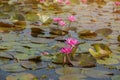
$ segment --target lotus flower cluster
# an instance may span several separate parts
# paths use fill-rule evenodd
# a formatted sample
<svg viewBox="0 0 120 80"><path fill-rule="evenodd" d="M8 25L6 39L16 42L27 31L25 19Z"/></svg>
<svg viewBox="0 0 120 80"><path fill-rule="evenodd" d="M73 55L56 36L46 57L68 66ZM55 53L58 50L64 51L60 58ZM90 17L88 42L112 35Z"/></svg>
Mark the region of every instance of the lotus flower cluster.
<svg viewBox="0 0 120 80"><path fill-rule="evenodd" d="M79 44L78 40L74 38L67 38L65 42L67 45L67 46L60 49L60 52L64 54L70 54L72 52L72 48L76 46L78 44Z"/></svg>
<svg viewBox="0 0 120 80"><path fill-rule="evenodd" d="M57 23L61 26L66 26L66 22L62 20L64 19L57 17L52 19L54 20L53 21ZM68 21L72 22L76 21L76 17L72 15L70 16L68 16Z"/></svg>

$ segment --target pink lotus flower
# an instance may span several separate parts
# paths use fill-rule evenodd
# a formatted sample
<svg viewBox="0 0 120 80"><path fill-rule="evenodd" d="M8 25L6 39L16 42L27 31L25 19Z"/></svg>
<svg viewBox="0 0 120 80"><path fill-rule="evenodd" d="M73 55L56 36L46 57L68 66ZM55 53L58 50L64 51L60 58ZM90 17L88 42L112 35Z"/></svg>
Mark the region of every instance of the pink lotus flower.
<svg viewBox="0 0 120 80"><path fill-rule="evenodd" d="M74 22L76 20L75 16L72 15L68 17L68 20L72 22Z"/></svg>
<svg viewBox="0 0 120 80"><path fill-rule="evenodd" d="M79 44L78 40L74 38L67 38L65 43L73 47L78 44Z"/></svg>
<svg viewBox="0 0 120 80"><path fill-rule="evenodd" d="M71 3L70 0L66 0L65 3L66 4L70 4Z"/></svg>
<svg viewBox="0 0 120 80"><path fill-rule="evenodd" d="M120 6L120 2L116 1L115 4L116 6Z"/></svg>
<svg viewBox="0 0 120 80"><path fill-rule="evenodd" d="M87 2L87 0L81 0L82 3L86 4Z"/></svg>
<svg viewBox="0 0 120 80"><path fill-rule="evenodd" d="M57 0L58 3L63 3L63 0Z"/></svg>
<svg viewBox="0 0 120 80"><path fill-rule="evenodd" d="M65 26L67 24L63 21L59 21L59 25L61 26Z"/></svg>
<svg viewBox="0 0 120 80"><path fill-rule="evenodd" d="M62 21L62 18L53 18L53 21L56 22Z"/></svg>
<svg viewBox="0 0 120 80"><path fill-rule="evenodd" d="M62 47L64 48L60 49L60 52L64 54L70 54L72 50L72 48L70 47Z"/></svg>

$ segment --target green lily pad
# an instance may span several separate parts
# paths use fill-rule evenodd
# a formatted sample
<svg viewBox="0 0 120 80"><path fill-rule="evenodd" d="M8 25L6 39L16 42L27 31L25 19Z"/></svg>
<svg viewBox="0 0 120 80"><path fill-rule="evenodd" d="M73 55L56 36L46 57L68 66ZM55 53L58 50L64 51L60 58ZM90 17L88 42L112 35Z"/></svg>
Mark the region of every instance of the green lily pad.
<svg viewBox="0 0 120 80"><path fill-rule="evenodd" d="M7 14L0 12L0 18L6 19L4 18L9 18L11 17Z"/></svg>
<svg viewBox="0 0 120 80"><path fill-rule="evenodd" d="M39 58L42 56L35 54L29 54L25 53L27 54L23 53L17 53L13 55L15 59L16 58L18 60L40 60L38 61L42 60Z"/></svg>
<svg viewBox="0 0 120 80"><path fill-rule="evenodd" d="M6 78L6 80L38 80L37 77L32 74L28 73L15 73L8 75Z"/></svg>
<svg viewBox="0 0 120 80"><path fill-rule="evenodd" d="M31 35L34 37L36 37L40 34L44 34L44 31L42 29L38 28L31 28Z"/></svg>
<svg viewBox="0 0 120 80"><path fill-rule="evenodd" d="M23 67L22 68L20 63L10 63L12 64L7 64L0 66L0 70L1 69L5 71L14 72L26 71L25 70Z"/></svg>
<svg viewBox="0 0 120 80"><path fill-rule="evenodd" d="M69 75L64 75L59 77L59 80L87 80L85 78L87 77L85 75L77 74L71 74Z"/></svg>
<svg viewBox="0 0 120 80"><path fill-rule="evenodd" d="M120 62L116 59L112 58L104 58L106 59L101 60L103 59L97 59L97 63L100 64L104 64L109 65L114 64L118 64Z"/></svg>
<svg viewBox="0 0 120 80"><path fill-rule="evenodd" d="M101 28L103 29L99 29L94 32L98 34L99 34L103 36L107 36L111 34L113 31L109 28Z"/></svg>
<svg viewBox="0 0 120 80"><path fill-rule="evenodd" d="M96 51L94 51L91 47L89 50L90 53L93 57L101 59L100 58L110 57L109 56L112 52L108 46L104 44L96 43L97 44L93 44L93 48L94 47Z"/></svg>
<svg viewBox="0 0 120 80"><path fill-rule="evenodd" d="M11 17L11 21L14 22L21 21L25 21L25 16L24 18L23 14L17 13Z"/></svg>
<svg viewBox="0 0 120 80"><path fill-rule="evenodd" d="M79 32L79 37L83 39L88 39L97 37L97 34L95 32L88 30L84 30Z"/></svg>
<svg viewBox="0 0 120 80"><path fill-rule="evenodd" d="M85 67L95 67L96 65L96 61L90 54L86 54L85 53L77 55L76 55L72 61L71 60L72 65L76 66Z"/></svg>
<svg viewBox="0 0 120 80"><path fill-rule="evenodd" d="M120 43L120 35L118 35L117 39Z"/></svg>
<svg viewBox="0 0 120 80"><path fill-rule="evenodd" d="M67 34L68 34L68 32L63 30L57 29L51 29L50 34L61 36L63 36Z"/></svg>
<svg viewBox="0 0 120 80"><path fill-rule="evenodd" d="M46 64L41 62L37 63L30 61L22 61L21 64L24 68L28 69L32 69L32 70L44 68L47 66Z"/></svg>
<svg viewBox="0 0 120 80"><path fill-rule="evenodd" d="M0 53L0 58L12 59L14 58L10 55L11 54L6 53Z"/></svg>
<svg viewBox="0 0 120 80"><path fill-rule="evenodd" d="M109 75L114 73L111 72L99 70L89 69L83 69L81 73L82 74L83 74L89 77L96 78L109 78L110 76Z"/></svg>
<svg viewBox="0 0 120 80"><path fill-rule="evenodd" d="M61 64L65 61L63 61L64 55L59 53L55 55L52 61L52 62L57 64Z"/></svg>
<svg viewBox="0 0 120 80"><path fill-rule="evenodd" d="M120 79L120 75L116 75L111 78L113 80L119 80Z"/></svg>
<svg viewBox="0 0 120 80"><path fill-rule="evenodd" d="M41 38L32 38L31 41L32 43L41 44L51 43L55 40L51 39Z"/></svg>
<svg viewBox="0 0 120 80"><path fill-rule="evenodd" d="M76 74L80 74L81 73L81 69L72 67L62 67L64 68L60 68L56 69L56 73L60 75L65 75Z"/></svg>
<svg viewBox="0 0 120 80"><path fill-rule="evenodd" d="M39 20L39 16L34 13L29 13L25 15L26 20L31 21L38 21Z"/></svg>
<svg viewBox="0 0 120 80"><path fill-rule="evenodd" d="M18 35L14 34L4 34L4 36L2 38L3 41L16 41L18 39Z"/></svg>

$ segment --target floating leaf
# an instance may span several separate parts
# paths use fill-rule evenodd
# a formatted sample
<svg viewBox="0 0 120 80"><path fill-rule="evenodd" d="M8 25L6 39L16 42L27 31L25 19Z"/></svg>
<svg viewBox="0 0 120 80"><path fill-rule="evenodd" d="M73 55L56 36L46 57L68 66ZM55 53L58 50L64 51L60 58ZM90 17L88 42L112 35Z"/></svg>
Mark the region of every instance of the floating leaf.
<svg viewBox="0 0 120 80"><path fill-rule="evenodd" d="M49 16L47 15L42 14L38 14L39 18L40 21L45 24L46 23L48 23L50 21L51 24L51 20Z"/></svg>
<svg viewBox="0 0 120 80"><path fill-rule="evenodd" d="M25 15L25 18L29 21L38 21L39 20L39 16L33 13L29 13Z"/></svg>
<svg viewBox="0 0 120 80"><path fill-rule="evenodd" d="M96 78L109 78L110 76L108 75L112 74L113 74L113 73L106 71L99 70L89 69L82 69L81 74L85 75L89 77Z"/></svg>
<svg viewBox="0 0 120 80"><path fill-rule="evenodd" d="M13 55L15 59L16 58L18 60L40 60L38 61L42 60L39 58L42 56L35 54L30 54L32 53L26 54L28 53L24 54L26 53L22 54L24 53L18 53Z"/></svg>
<svg viewBox="0 0 120 80"><path fill-rule="evenodd" d="M62 64L63 62L64 55L59 53L55 55L53 60L52 61L53 63Z"/></svg>
<svg viewBox="0 0 120 80"><path fill-rule="evenodd" d="M109 28L101 28L103 29L99 29L94 32L98 34L99 34L103 36L107 36L111 34L113 31Z"/></svg>
<svg viewBox="0 0 120 80"><path fill-rule="evenodd" d="M59 80L87 80L85 78L87 77L85 75L77 74L71 74L69 75L64 75L59 77Z"/></svg>
<svg viewBox="0 0 120 80"><path fill-rule="evenodd" d="M51 29L50 34L61 36L63 36L67 34L68 34L68 32L63 30L57 29Z"/></svg>
<svg viewBox="0 0 120 80"><path fill-rule="evenodd" d="M31 28L31 35L34 37L36 37L40 34L44 34L44 31L42 29L38 28Z"/></svg>
<svg viewBox="0 0 120 80"><path fill-rule="evenodd" d="M20 21L25 21L25 19L23 15L24 14L17 13L11 17L11 21L15 22Z"/></svg>
<svg viewBox="0 0 120 80"><path fill-rule="evenodd" d="M2 38L3 41L17 41L18 37L18 35L16 34L4 34L4 36Z"/></svg>
<svg viewBox="0 0 120 80"><path fill-rule="evenodd" d="M115 80L119 80L120 79L120 75L115 75L110 79Z"/></svg>
<svg viewBox="0 0 120 80"><path fill-rule="evenodd" d="M9 55L11 54L5 53L0 53L0 58L11 59L13 59L13 56Z"/></svg>
<svg viewBox="0 0 120 80"><path fill-rule="evenodd" d="M10 63L12 64L7 64L0 66L0 70L1 69L5 71L14 72L26 71L25 70L23 67L22 68L20 63Z"/></svg>
<svg viewBox="0 0 120 80"><path fill-rule="evenodd" d="M6 80L38 80L37 77L29 73L15 73L8 75L6 78Z"/></svg>
<svg viewBox="0 0 120 80"><path fill-rule="evenodd" d="M118 35L117 39L120 43L120 35Z"/></svg>
<svg viewBox="0 0 120 80"><path fill-rule="evenodd" d="M81 69L72 67L62 67L64 68L60 68L56 69L56 73L62 75L66 75L75 74L79 74L81 71Z"/></svg>
<svg viewBox="0 0 120 80"><path fill-rule="evenodd" d="M15 27L13 24L2 22L0 22L0 27L7 27L8 28Z"/></svg>
<svg viewBox="0 0 120 80"><path fill-rule="evenodd" d="M87 53L82 53L84 54L79 54L75 56L73 60L71 62L73 65L74 66L87 67L95 67L96 63L96 60L91 56Z"/></svg>
<svg viewBox="0 0 120 80"><path fill-rule="evenodd" d="M104 64L109 65L114 64L118 64L120 62L116 59L112 58L104 58L106 59L101 60L103 59L97 59L97 63L100 64Z"/></svg>
<svg viewBox="0 0 120 80"><path fill-rule="evenodd" d="M94 38L98 35L94 32L89 30L82 30L84 31L79 32L79 37L83 39L87 39Z"/></svg>
<svg viewBox="0 0 120 80"><path fill-rule="evenodd" d="M41 43L43 44L50 43L51 43L55 40L51 39L41 38L32 38L31 41L32 43L41 44Z"/></svg>
<svg viewBox="0 0 120 80"><path fill-rule="evenodd" d="M35 69L39 69L43 68L47 66L46 64L41 62L37 63L30 61L22 61L21 64L24 68L35 70Z"/></svg>
<svg viewBox="0 0 120 80"><path fill-rule="evenodd" d="M90 47L89 51L93 57L98 58L110 57L108 56L112 53L108 46L104 44L99 44L95 43L97 44L93 44L93 48L94 47L96 51L95 51L91 48Z"/></svg>

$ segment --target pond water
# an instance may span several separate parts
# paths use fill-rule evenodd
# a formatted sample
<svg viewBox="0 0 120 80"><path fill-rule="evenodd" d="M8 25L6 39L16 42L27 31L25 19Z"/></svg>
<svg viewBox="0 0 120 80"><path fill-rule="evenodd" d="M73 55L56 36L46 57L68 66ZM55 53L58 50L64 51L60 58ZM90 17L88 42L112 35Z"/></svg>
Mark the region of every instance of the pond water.
<svg viewBox="0 0 120 80"><path fill-rule="evenodd" d="M119 80L120 76L120 3L118 7L115 4L116 0L87 0L87 2L82 2L82 0L71 0L71 4L61 4L53 0L48 0L44 3L40 3L39 0L0 0L0 80ZM64 63L63 58L65 57L60 53L60 49L66 45L65 40L70 37L77 39L80 44L76 46L72 52L72 54L75 53L73 58L71 58L71 62ZM61 26L52 19L57 17L61 18L66 24L65 26ZM69 19L67 18L72 15L74 15L76 19L75 21L70 23Z"/></svg>

